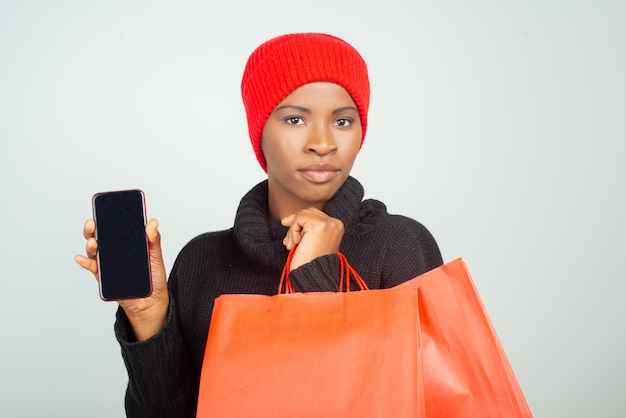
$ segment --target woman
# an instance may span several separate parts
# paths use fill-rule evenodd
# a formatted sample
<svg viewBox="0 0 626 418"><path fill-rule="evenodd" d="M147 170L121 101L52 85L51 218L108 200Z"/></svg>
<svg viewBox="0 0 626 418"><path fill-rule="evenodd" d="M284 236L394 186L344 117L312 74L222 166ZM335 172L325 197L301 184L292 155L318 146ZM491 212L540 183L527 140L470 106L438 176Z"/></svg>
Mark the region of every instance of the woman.
<svg viewBox="0 0 626 418"><path fill-rule="evenodd" d="M388 214L383 203L375 200L363 200L364 191L358 181L349 175L366 133L369 102L369 83L366 65L359 53L343 40L326 34L303 33L280 36L264 43L251 54L245 69L241 86L251 141L258 160L268 177L242 198L232 229L200 235L187 244L178 256L168 280L162 260L157 222L151 219L146 226L150 247L154 289L150 298L120 301L115 329L129 375L126 405L128 417L194 417L201 366L214 299L224 293L276 294L280 275L290 249L296 248L291 265L290 279L297 291L337 291L340 265L336 252L341 251L371 289L391 287L443 264L440 252L431 234L418 222L402 216ZM93 220L88 220L84 228L87 256L76 256L77 263L97 276L96 251Z"/></svg>

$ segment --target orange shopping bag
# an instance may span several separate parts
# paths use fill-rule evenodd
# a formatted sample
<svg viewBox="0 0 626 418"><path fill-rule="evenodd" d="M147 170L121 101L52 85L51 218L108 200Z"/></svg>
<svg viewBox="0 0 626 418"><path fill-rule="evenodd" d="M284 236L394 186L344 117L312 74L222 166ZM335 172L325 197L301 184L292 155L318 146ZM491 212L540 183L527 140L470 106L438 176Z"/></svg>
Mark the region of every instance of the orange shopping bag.
<svg viewBox="0 0 626 418"><path fill-rule="evenodd" d="M424 417L421 378L421 364L417 289L413 287L380 290L281 294L273 296L251 295L222 295L216 299L202 367L197 417L360 417ZM348 273L352 271L340 254L342 264ZM350 279L342 274L340 287Z"/></svg>
<svg viewBox="0 0 626 418"><path fill-rule="evenodd" d="M420 328L422 347L425 410L427 418L503 417L508 418L533 417L520 387L465 264L460 258L405 283L399 287L418 287Z"/></svg>

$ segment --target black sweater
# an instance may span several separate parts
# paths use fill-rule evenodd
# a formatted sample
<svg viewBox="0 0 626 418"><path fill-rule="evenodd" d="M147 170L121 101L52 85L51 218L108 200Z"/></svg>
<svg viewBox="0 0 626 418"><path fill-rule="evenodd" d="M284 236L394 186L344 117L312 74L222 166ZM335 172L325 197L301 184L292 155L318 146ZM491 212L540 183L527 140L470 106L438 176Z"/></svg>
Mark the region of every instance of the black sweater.
<svg viewBox="0 0 626 418"><path fill-rule="evenodd" d="M160 332L146 341L133 343L132 330L123 310L119 309L115 329L129 376L126 398L127 417L195 417L200 372L214 299L224 293L276 295L281 271L288 254L281 241L288 230L278 222L268 223L267 184L264 180L242 198L232 229L202 234L188 243L179 254L169 277L170 306L167 320ZM326 205L325 213L344 222L345 232L339 249L371 289L392 287L441 265L442 258L436 242L424 226L410 218L388 214L384 204L375 200L363 200L364 191L359 182L350 176L344 185ZM339 263L337 255L328 255L316 259L290 272L291 282L297 291L336 291L338 287Z"/></svg>

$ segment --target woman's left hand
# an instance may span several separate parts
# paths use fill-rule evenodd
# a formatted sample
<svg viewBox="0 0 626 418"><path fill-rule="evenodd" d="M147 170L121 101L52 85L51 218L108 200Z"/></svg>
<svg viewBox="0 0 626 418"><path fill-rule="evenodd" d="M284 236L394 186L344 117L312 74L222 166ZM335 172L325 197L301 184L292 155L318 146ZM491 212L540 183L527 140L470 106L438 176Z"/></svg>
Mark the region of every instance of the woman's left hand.
<svg viewBox="0 0 626 418"><path fill-rule="evenodd" d="M344 226L342 221L331 217L319 210L314 208L309 208L295 213L283 219L281 223L289 229L283 241L286 248L290 250L298 246L291 262L291 271L311 261L316 258L324 255L333 254L338 251L344 232Z"/></svg>

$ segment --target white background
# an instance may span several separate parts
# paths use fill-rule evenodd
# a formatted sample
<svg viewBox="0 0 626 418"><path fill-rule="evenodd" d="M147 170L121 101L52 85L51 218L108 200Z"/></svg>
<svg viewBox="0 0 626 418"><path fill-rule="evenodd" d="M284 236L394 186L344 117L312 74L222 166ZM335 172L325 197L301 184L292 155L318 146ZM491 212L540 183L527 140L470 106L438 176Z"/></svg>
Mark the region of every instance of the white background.
<svg viewBox="0 0 626 418"><path fill-rule="evenodd" d="M626 2L534 0L523 1L319 0L313 2L257 1L50 1L0 0L0 312L1 328L0 416L122 417L126 374L112 329L116 304L100 302L95 280L73 263L73 255L83 251L82 224L91 215L90 198L95 191L139 187L146 191L149 216L159 218L168 268L183 245L198 233L231 227L237 202L247 190L265 177L250 148L239 91L240 76L249 53L265 39L288 32L319 31L339 35L359 49L371 68L372 100L368 135L353 173L365 186L367 196L384 200L390 210L422 221L436 237L446 261L462 256L468 264L535 417L621 417L626 411L625 237L626 144Z"/></svg>

